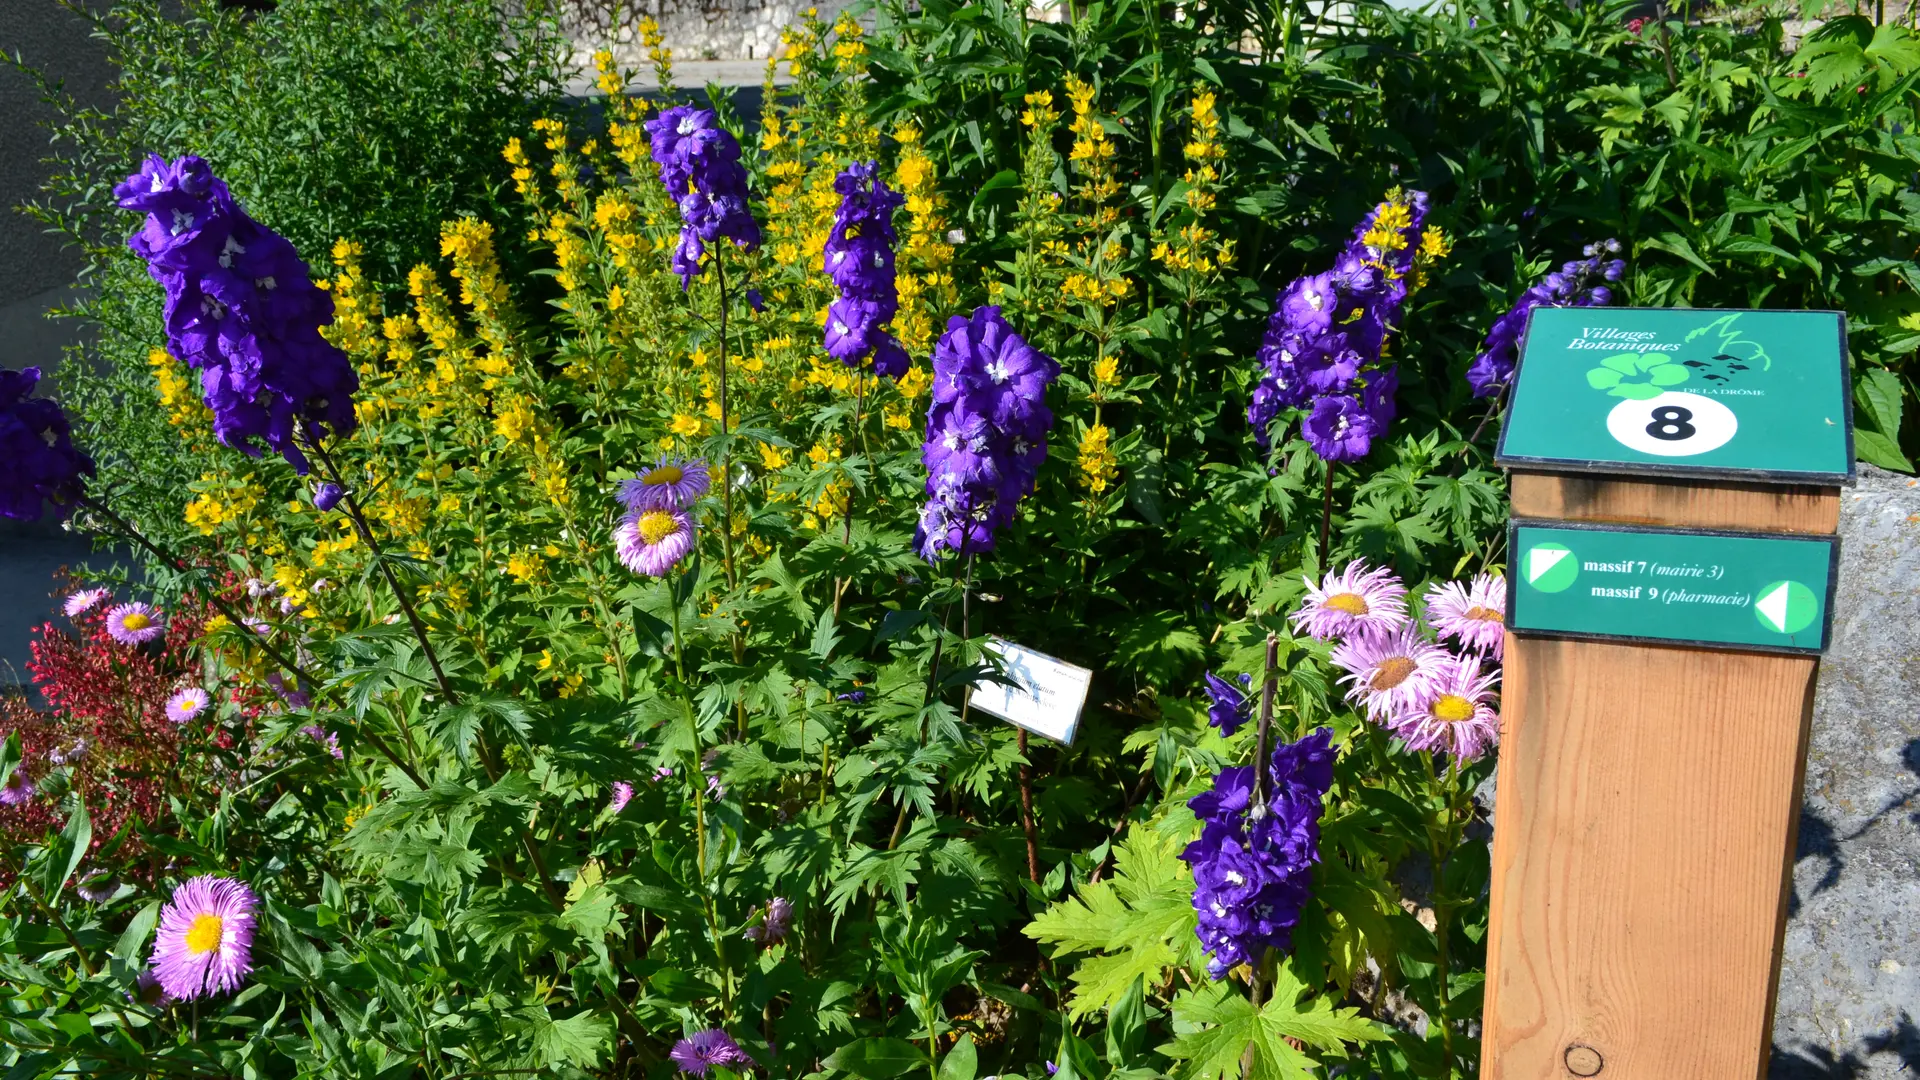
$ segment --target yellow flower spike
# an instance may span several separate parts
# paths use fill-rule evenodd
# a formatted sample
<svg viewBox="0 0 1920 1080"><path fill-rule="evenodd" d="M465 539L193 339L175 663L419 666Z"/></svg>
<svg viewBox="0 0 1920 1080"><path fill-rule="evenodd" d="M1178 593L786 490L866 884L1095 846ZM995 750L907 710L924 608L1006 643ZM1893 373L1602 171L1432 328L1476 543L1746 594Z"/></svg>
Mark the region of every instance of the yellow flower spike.
<svg viewBox="0 0 1920 1080"><path fill-rule="evenodd" d="M1090 492L1097 495L1105 491L1118 475L1117 460L1109 446L1110 432L1104 425L1096 424L1085 430L1079 445L1077 463L1081 473L1080 482Z"/></svg>

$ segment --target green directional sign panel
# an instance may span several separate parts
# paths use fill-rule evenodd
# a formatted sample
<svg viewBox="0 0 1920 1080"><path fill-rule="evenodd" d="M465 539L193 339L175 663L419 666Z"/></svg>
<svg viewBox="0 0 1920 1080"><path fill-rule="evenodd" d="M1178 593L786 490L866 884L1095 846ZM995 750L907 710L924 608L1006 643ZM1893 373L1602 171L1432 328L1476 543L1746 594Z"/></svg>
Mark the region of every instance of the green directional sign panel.
<svg viewBox="0 0 1920 1080"><path fill-rule="evenodd" d="M1540 307L1531 311L1496 458L1503 465L1552 471L1640 472L1679 476L1715 476L1794 483L1851 481L1854 465L1844 319L1839 312Z"/></svg>
<svg viewBox="0 0 1920 1080"><path fill-rule="evenodd" d="M1793 652L1820 652L1826 645L1837 542L1833 539L1680 530L1515 522L1509 529L1512 562L1507 625L1519 634L1650 640Z"/></svg>

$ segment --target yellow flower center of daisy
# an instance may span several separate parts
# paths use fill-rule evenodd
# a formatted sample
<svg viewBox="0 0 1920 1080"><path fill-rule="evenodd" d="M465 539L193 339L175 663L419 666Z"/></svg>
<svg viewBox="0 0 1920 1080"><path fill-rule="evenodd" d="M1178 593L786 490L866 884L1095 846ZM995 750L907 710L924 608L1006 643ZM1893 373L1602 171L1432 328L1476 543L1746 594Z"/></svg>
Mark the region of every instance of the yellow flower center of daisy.
<svg viewBox="0 0 1920 1080"><path fill-rule="evenodd" d="M1366 601L1360 594L1348 592L1331 595L1325 602L1326 607L1355 616L1362 616L1368 614L1370 609Z"/></svg>
<svg viewBox="0 0 1920 1080"><path fill-rule="evenodd" d="M649 546L656 545L669 536L678 531L679 525L674 516L664 511L651 511L641 516L637 523L637 529L644 542Z"/></svg>
<svg viewBox="0 0 1920 1080"><path fill-rule="evenodd" d="M683 479L684 473L680 466L671 464L656 467L647 472L642 478L643 482L652 485L670 484L677 483Z"/></svg>
<svg viewBox="0 0 1920 1080"><path fill-rule="evenodd" d="M1471 720L1475 713L1475 705L1466 698L1452 694L1446 694L1439 697L1430 707L1430 713L1435 719L1449 723L1457 723Z"/></svg>
<svg viewBox="0 0 1920 1080"><path fill-rule="evenodd" d="M138 612L132 612L122 617L122 625L125 630L136 631L149 627L152 621L146 614Z"/></svg>
<svg viewBox="0 0 1920 1080"><path fill-rule="evenodd" d="M1463 616L1469 620L1488 621L1501 621L1503 617L1500 612L1478 605L1470 607Z"/></svg>
<svg viewBox="0 0 1920 1080"><path fill-rule="evenodd" d="M196 916L187 933L185 939L188 950L195 955L201 955L215 951L221 943L223 932L223 919L219 916L208 912Z"/></svg>
<svg viewBox="0 0 1920 1080"><path fill-rule="evenodd" d="M1371 689L1378 691L1391 690L1405 681L1416 670L1416 665L1410 658L1397 656L1386 659L1375 665L1374 673L1370 681Z"/></svg>

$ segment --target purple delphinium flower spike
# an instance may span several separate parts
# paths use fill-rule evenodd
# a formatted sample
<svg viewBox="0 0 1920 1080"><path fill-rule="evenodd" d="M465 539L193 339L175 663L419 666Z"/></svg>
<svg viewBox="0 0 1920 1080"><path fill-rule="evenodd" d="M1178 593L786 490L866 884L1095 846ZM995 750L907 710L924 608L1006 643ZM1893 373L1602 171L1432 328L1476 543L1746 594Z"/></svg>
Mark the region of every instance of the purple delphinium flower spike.
<svg viewBox="0 0 1920 1080"><path fill-rule="evenodd" d="M968 317L954 316L934 349L932 398L922 456L929 473L925 489L929 497L921 512L915 543L924 558L934 562L943 552L972 553L993 550L996 531L1012 522L1017 500L1033 490L1040 464L1045 460L1053 415L1044 402L1047 388L1060 372L1059 365L1012 330L997 306L985 306Z"/></svg>
<svg viewBox="0 0 1920 1080"><path fill-rule="evenodd" d="M659 167L662 181L679 208L683 225L671 265L683 280L683 291L701 271L701 260L708 244L724 238L749 251L760 244L761 230L748 208L748 177L740 158L740 147L733 135L720 126L713 110L675 105L645 123L652 157Z"/></svg>
<svg viewBox="0 0 1920 1080"><path fill-rule="evenodd" d="M129 247L147 262L150 276L166 290L164 316L169 352L200 373L202 391L220 442L257 456L256 439L282 455L303 476L310 466L297 441L324 431L343 436L356 427L352 398L358 387L358 375L345 353L321 337L320 328L333 320L333 298L310 281L307 266L288 240L249 217L205 160L189 154L172 162L151 154L140 171L113 189L121 207L146 214L142 227L128 240Z"/></svg>
<svg viewBox="0 0 1920 1080"><path fill-rule="evenodd" d="M0 464L0 516L20 520L38 520L46 503L51 503L61 512L71 508L83 492L85 478L94 474L93 460L73 446L70 426L61 408L52 401L31 397L42 372L36 366L17 371L0 368Z"/></svg>
<svg viewBox="0 0 1920 1080"><path fill-rule="evenodd" d="M1313 450L1327 461L1352 461L1365 456L1393 419L1397 378L1392 369L1379 370L1388 336L1398 327L1408 293L1408 284L1429 204L1425 192L1395 190L1363 219L1328 271L1297 278L1278 294L1257 357L1262 371L1246 413L1261 448L1270 446L1272 426L1286 409L1309 409L1303 432Z"/></svg>
<svg viewBox="0 0 1920 1080"><path fill-rule="evenodd" d="M870 357L875 373L897 379L906 372L909 358L894 336L884 328L898 312L894 246L897 236L891 219L905 199L879 179L877 161L853 162L835 178L835 190L843 196L823 251L823 269L835 283L840 295L830 306L825 331L825 346L830 355L855 368Z"/></svg>
<svg viewBox="0 0 1920 1080"><path fill-rule="evenodd" d="M1542 306L1577 307L1603 306L1611 303L1614 297L1608 283L1619 281L1625 270L1625 260L1609 257L1620 253L1620 242L1611 239L1584 247L1582 260L1569 262L1529 288L1516 303L1491 326L1482 349L1470 366L1466 376L1476 398L1491 397L1503 390L1516 367L1519 341L1531 309Z"/></svg>
<svg viewBox="0 0 1920 1080"><path fill-rule="evenodd" d="M1277 744L1267 762L1270 784L1266 805L1257 811L1253 804L1253 767L1230 767L1217 775L1214 790L1191 799L1188 805L1203 822L1202 834L1179 856L1192 867L1195 881L1194 905L1198 919L1196 934L1210 956L1209 975L1218 980L1236 965L1257 963L1266 948L1288 949L1293 929L1309 894L1313 866L1318 862L1319 819L1325 794L1332 784L1331 730L1323 728L1294 743Z"/></svg>

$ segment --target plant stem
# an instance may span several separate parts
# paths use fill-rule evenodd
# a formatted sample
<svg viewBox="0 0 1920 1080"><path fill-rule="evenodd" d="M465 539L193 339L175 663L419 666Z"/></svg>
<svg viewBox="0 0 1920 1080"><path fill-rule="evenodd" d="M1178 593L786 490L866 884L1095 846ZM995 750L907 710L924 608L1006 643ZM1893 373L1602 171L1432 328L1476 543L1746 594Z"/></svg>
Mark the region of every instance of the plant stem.
<svg viewBox="0 0 1920 1080"><path fill-rule="evenodd" d="M1323 493L1323 503L1318 555L1323 573L1329 568L1331 562L1328 550L1330 539L1330 520L1336 464L1331 461L1326 461L1326 475Z"/></svg>
<svg viewBox="0 0 1920 1080"><path fill-rule="evenodd" d="M1455 844L1454 838L1456 761L1450 756L1447 776L1444 787L1435 771L1432 752L1424 752L1424 759L1432 789L1442 808L1442 818L1439 829L1429 829L1429 845L1432 882L1431 896L1435 919L1436 959L1436 1021L1440 1026L1446 1064L1443 1077L1451 1077L1455 1063L1450 1012L1450 969L1449 926L1453 906L1444 900L1446 863Z"/></svg>
<svg viewBox="0 0 1920 1080"><path fill-rule="evenodd" d="M319 441L309 433L309 448L321 464L329 479L344 491L343 502L348 516L360 538L367 546L423 650L445 701L450 705L459 704L459 695L452 686L429 639L426 626L398 581L384 552L374 535L353 491L343 481L339 469ZM412 750L412 740L404 719L400 719L403 737Z"/></svg>
<svg viewBox="0 0 1920 1080"><path fill-rule="evenodd" d="M330 480L341 487L348 516L360 537L369 549L423 649L447 706L458 706L461 697L450 683L429 640L425 624L398 582L351 489L343 483L337 466L318 440L308 435L309 449L320 462ZM557 889L540 853L537 841L528 826L518 826L519 837L542 887L550 902L557 908L565 908L565 897ZM490 783L498 783L501 771L486 736L482 733L476 742ZM403 709L395 713L409 752L413 751L411 732L403 717Z"/></svg>
<svg viewBox="0 0 1920 1080"><path fill-rule="evenodd" d="M1276 676L1278 652L1278 638L1276 633L1270 631L1267 637L1254 762L1254 779L1256 804L1265 807L1269 794L1269 771L1265 766L1268 750L1276 690Z"/></svg>
<svg viewBox="0 0 1920 1080"><path fill-rule="evenodd" d="M1026 850L1029 880L1036 884L1040 882L1037 851L1037 826L1033 810L1031 769L1028 758L1029 739L1027 731L1023 728L1018 731L1017 744L1021 759L1018 769L1018 778L1021 802L1022 822Z"/></svg>
<svg viewBox="0 0 1920 1080"><path fill-rule="evenodd" d="M720 433L723 443L723 455L720 480L724 519L721 531L725 574L729 590L737 586L732 535L732 500L731 445L728 437L729 410L727 360L727 324L729 300L723 253L724 245L715 245L714 256L718 302L718 334Z"/></svg>
<svg viewBox="0 0 1920 1080"><path fill-rule="evenodd" d="M720 433L723 443L723 452L720 478L723 508L722 538L725 575L730 594L738 587L733 538L731 443L729 435L728 356L727 325L729 309L729 296L725 271L724 244L719 244L713 249L719 310L718 316ZM737 627L731 636L731 647L735 665L744 665L744 636ZM738 736L743 740L747 737L748 718L743 698L737 705Z"/></svg>

